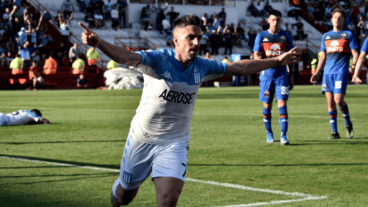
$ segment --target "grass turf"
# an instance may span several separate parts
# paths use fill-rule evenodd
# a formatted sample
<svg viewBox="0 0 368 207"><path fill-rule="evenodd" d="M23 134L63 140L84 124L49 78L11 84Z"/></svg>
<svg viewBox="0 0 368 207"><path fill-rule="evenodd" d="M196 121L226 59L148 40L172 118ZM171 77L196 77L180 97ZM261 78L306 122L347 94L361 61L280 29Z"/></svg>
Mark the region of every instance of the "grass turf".
<svg viewBox="0 0 368 207"><path fill-rule="evenodd" d="M283 203L282 206L366 206L368 156L366 152L368 147L367 110L368 92L365 86L348 86L346 99L354 126L355 136L350 141L345 137L345 120L338 111L338 128L342 138L338 140L326 140L331 131L327 111L327 103L318 86L297 86L291 91L288 103L289 121L288 137L291 145L282 147L279 143L278 109L274 103L272 124L276 142L272 144L266 143L266 134L262 119L262 104L258 100L258 87L221 88L201 88L198 94L191 125L192 140L190 145L187 177L200 180L234 184L256 188L293 192L323 196L328 198L318 200ZM0 91L0 111L6 113L22 109L38 108L52 124L48 125L18 126L0 127L0 156L13 156L45 161L118 169L131 120L139 103L141 90L116 90L110 91L79 90L75 91ZM109 198L112 185L119 173L52 165L0 158L0 206L109 206ZM177 206L222 206L299 199L301 197L245 190L187 181ZM154 184L148 179L142 186L136 198L129 206L156 206Z"/></svg>

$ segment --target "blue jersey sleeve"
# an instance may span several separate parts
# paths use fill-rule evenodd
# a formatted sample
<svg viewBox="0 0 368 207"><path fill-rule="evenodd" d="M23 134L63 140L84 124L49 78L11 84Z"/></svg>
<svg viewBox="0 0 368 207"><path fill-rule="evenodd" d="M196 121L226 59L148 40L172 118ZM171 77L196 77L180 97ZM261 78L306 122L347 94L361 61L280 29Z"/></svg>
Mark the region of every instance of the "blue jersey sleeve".
<svg viewBox="0 0 368 207"><path fill-rule="evenodd" d="M367 37L364 42L361 49L361 52L364 52L368 54L368 37Z"/></svg>
<svg viewBox="0 0 368 207"><path fill-rule="evenodd" d="M154 50L150 51L138 51L137 54L138 52L141 56L141 62L140 64L147 66L151 68L157 73L161 73L162 67L160 67L161 63L164 61L162 57L162 51L160 50Z"/></svg>
<svg viewBox="0 0 368 207"><path fill-rule="evenodd" d="M324 41L326 33L325 33L322 38L321 45L321 49L319 49L323 52L326 52L326 50Z"/></svg>
<svg viewBox="0 0 368 207"><path fill-rule="evenodd" d="M255 41L254 47L253 49L254 53L255 51L260 52L262 52L261 39L261 34L257 34Z"/></svg>
<svg viewBox="0 0 368 207"><path fill-rule="evenodd" d="M349 45L351 50L357 49L358 47L357 40L355 36L352 32L349 32L350 36L349 34Z"/></svg>
<svg viewBox="0 0 368 207"><path fill-rule="evenodd" d="M287 38L288 42L287 47L287 51L288 51L294 48L293 41L291 35L287 33Z"/></svg>
<svg viewBox="0 0 368 207"><path fill-rule="evenodd" d="M205 67L208 68L206 75L223 74L225 74L227 70L229 64L221 62L216 60L202 59L204 62Z"/></svg>

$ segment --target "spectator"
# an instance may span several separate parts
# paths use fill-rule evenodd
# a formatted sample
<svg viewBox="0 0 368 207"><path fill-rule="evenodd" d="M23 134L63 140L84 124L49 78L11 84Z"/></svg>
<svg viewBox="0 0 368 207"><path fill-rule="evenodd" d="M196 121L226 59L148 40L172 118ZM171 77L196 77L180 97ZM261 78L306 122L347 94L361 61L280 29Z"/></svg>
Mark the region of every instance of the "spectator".
<svg viewBox="0 0 368 207"><path fill-rule="evenodd" d="M70 46L69 53L69 58L70 62L74 62L75 61L77 57L81 55L81 53L78 47L78 45L79 44L75 43L74 44L71 48Z"/></svg>
<svg viewBox="0 0 368 207"><path fill-rule="evenodd" d="M262 31L268 30L269 26L269 24L263 16L261 23L260 21L260 26L262 27Z"/></svg>
<svg viewBox="0 0 368 207"><path fill-rule="evenodd" d="M299 40L304 40L304 35L305 37L304 30L304 26L299 17L298 21L295 26L296 26L297 30L297 35Z"/></svg>
<svg viewBox="0 0 368 207"><path fill-rule="evenodd" d="M152 11L151 10L150 5L146 5L148 6L142 8L141 15L141 20L143 28L143 29L147 31L148 29L152 29L151 24L151 15Z"/></svg>
<svg viewBox="0 0 368 207"><path fill-rule="evenodd" d="M226 22L226 15L225 8L222 8L221 12L218 14L220 23L221 28L222 26L223 28Z"/></svg>
<svg viewBox="0 0 368 207"><path fill-rule="evenodd" d="M60 42L59 47L55 52L56 54L55 58L58 62L58 65L61 66L65 66L64 62L68 56L68 49L67 45L63 42Z"/></svg>
<svg viewBox="0 0 368 207"><path fill-rule="evenodd" d="M5 12L2 17L4 18L2 19L6 22L10 21L9 20L10 13L10 9L9 8L5 8Z"/></svg>
<svg viewBox="0 0 368 207"><path fill-rule="evenodd" d="M214 20L214 15L211 15L207 20L207 24L208 26L211 25L209 28L211 28L212 24L213 26Z"/></svg>
<svg viewBox="0 0 368 207"><path fill-rule="evenodd" d="M11 70L12 68L12 73L13 75L22 74L23 72L23 68L24 64L23 60L18 56L20 55L16 55L16 56L11 62L9 67L10 67Z"/></svg>
<svg viewBox="0 0 368 207"><path fill-rule="evenodd" d="M298 16L298 15L301 11L302 14L303 11L300 10L302 10L301 8L297 7L295 7L290 1L287 7L287 15L290 17L295 17L296 20Z"/></svg>
<svg viewBox="0 0 368 207"><path fill-rule="evenodd" d="M105 18L106 20L110 20L111 18L111 11L114 5L111 1L112 0L105 0L104 4Z"/></svg>
<svg viewBox="0 0 368 207"><path fill-rule="evenodd" d="M241 23L239 22L236 28L236 35L237 35L239 39L244 40L245 40L245 31L241 25Z"/></svg>
<svg viewBox="0 0 368 207"><path fill-rule="evenodd" d="M73 15L75 11L73 4L70 0L65 0L62 5L61 9L63 13L64 19L68 19L72 20L73 19Z"/></svg>
<svg viewBox="0 0 368 207"><path fill-rule="evenodd" d="M5 66L10 66L10 64L13 60L14 59L11 51L9 51L8 50L7 55L5 58Z"/></svg>
<svg viewBox="0 0 368 207"><path fill-rule="evenodd" d="M313 14L315 10L313 4L308 4L307 9L308 14L309 18L313 18Z"/></svg>
<svg viewBox="0 0 368 207"><path fill-rule="evenodd" d="M97 0L94 4L93 6L94 12L92 13L97 14L95 13L100 12L101 16L103 14L103 10L104 4L103 0Z"/></svg>
<svg viewBox="0 0 368 207"><path fill-rule="evenodd" d="M164 11L166 11L168 7L168 3L166 2L165 6L167 7L163 8L162 9L161 4L158 4L158 7L154 7L156 6L152 5L153 10L156 14L156 28L160 33L161 35L162 33L163 28L162 24L162 20L166 19Z"/></svg>
<svg viewBox="0 0 368 207"><path fill-rule="evenodd" d="M22 27L20 31L18 33L18 38L16 38L18 45L23 45L27 40L27 35L26 31L24 27Z"/></svg>
<svg viewBox="0 0 368 207"><path fill-rule="evenodd" d="M208 32L204 31L200 42L199 53L199 55L206 54L207 52L207 45L209 40L209 36Z"/></svg>
<svg viewBox="0 0 368 207"><path fill-rule="evenodd" d="M73 62L72 66L73 70L72 69L72 74L82 74L84 73L85 63L80 57L76 57L78 58Z"/></svg>
<svg viewBox="0 0 368 207"><path fill-rule="evenodd" d="M270 5L268 1L266 1L266 3L263 9L266 13L267 17L271 11L274 10L272 6Z"/></svg>
<svg viewBox="0 0 368 207"><path fill-rule="evenodd" d="M111 70L117 68L119 66L118 63L113 60L110 60L107 65L108 70Z"/></svg>
<svg viewBox="0 0 368 207"><path fill-rule="evenodd" d="M121 20L123 28L126 28L126 12L128 8L128 4L127 4L126 0L118 0L116 5L118 6L119 15L119 19Z"/></svg>
<svg viewBox="0 0 368 207"><path fill-rule="evenodd" d="M88 12L85 17L84 20L87 24L88 22L88 26L90 29L94 29L95 27L95 18L93 17L91 12Z"/></svg>
<svg viewBox="0 0 368 207"><path fill-rule="evenodd" d="M2 53L0 57L0 66L8 66L6 60L6 53Z"/></svg>
<svg viewBox="0 0 368 207"><path fill-rule="evenodd" d="M234 36L231 31L229 27L230 26L226 26L223 31L223 36L225 41L224 42L225 50L224 55L226 55L228 50L229 50L229 55L233 54L232 53L232 49L233 45L232 40L234 37Z"/></svg>
<svg viewBox="0 0 368 207"><path fill-rule="evenodd" d="M21 59L25 62L23 63L27 66L30 66L31 65L31 61L30 63L32 57L31 54L32 54L34 50L38 49L38 46L29 47L31 46L30 45L29 41L26 41L21 47L20 45L21 55Z"/></svg>
<svg viewBox="0 0 368 207"><path fill-rule="evenodd" d="M257 31L255 30L253 31L249 30L248 33L249 38L248 45L253 51L254 43L255 45L255 40L257 33Z"/></svg>
<svg viewBox="0 0 368 207"><path fill-rule="evenodd" d="M43 69L43 73L48 75L49 74L55 74L57 70L58 65L57 61L53 58L53 53L52 51L49 55L49 57L45 62Z"/></svg>
<svg viewBox="0 0 368 207"><path fill-rule="evenodd" d="M53 41L53 39L51 38L49 33L45 33L44 35L39 38L40 47L39 48L39 52L42 57L42 54L46 54L48 53L48 49L47 48L49 43Z"/></svg>
<svg viewBox="0 0 368 207"><path fill-rule="evenodd" d="M78 80L77 81L77 87L80 88L90 88L89 84L88 84L87 80L82 72L79 76Z"/></svg>
<svg viewBox="0 0 368 207"><path fill-rule="evenodd" d="M257 17L259 16L258 11L254 5L254 4L252 1L251 4L248 6L247 11L248 12L252 15L252 16Z"/></svg>
<svg viewBox="0 0 368 207"><path fill-rule="evenodd" d="M261 5L261 2L259 1L258 1L256 6L255 4L255 7L258 13L258 16L263 17L267 14L266 13Z"/></svg>
<svg viewBox="0 0 368 207"><path fill-rule="evenodd" d="M170 20L171 30L173 27L173 23L175 19L179 16L179 13L175 11L174 12L174 7L171 7L171 9L168 13L167 11L167 16L168 14Z"/></svg>
<svg viewBox="0 0 368 207"><path fill-rule="evenodd" d="M116 6L115 5L111 11L111 13L112 25L111 25L114 30L116 30L120 29L121 25L122 27L121 22L121 20L119 16L119 12Z"/></svg>
<svg viewBox="0 0 368 207"><path fill-rule="evenodd" d="M226 55L225 57L224 55L224 59L220 62L229 63L231 62Z"/></svg>
<svg viewBox="0 0 368 207"><path fill-rule="evenodd" d="M210 54L210 52L206 52L205 59L214 59Z"/></svg>
<svg viewBox="0 0 368 207"><path fill-rule="evenodd" d="M315 18L315 23L318 25L322 25L323 19L324 21L324 17L323 15L320 11L318 7L316 7L315 12L313 14L314 20Z"/></svg>
<svg viewBox="0 0 368 207"><path fill-rule="evenodd" d="M103 15L102 14L98 9L97 12L94 16L96 29L97 28L98 29L104 26L105 26L104 19Z"/></svg>
<svg viewBox="0 0 368 207"><path fill-rule="evenodd" d="M32 61L32 66L30 67L29 74L29 78L32 82L33 88L35 90L39 89L44 85L44 81L39 72L39 68L37 62L38 61Z"/></svg>
<svg viewBox="0 0 368 207"><path fill-rule="evenodd" d="M162 22L163 29L164 31L167 35L171 35L172 34L170 22L166 19L163 19Z"/></svg>
<svg viewBox="0 0 368 207"><path fill-rule="evenodd" d="M216 15L213 22L212 27L209 29L214 30L218 30L218 28L221 28L220 25L219 15Z"/></svg>
<svg viewBox="0 0 368 207"><path fill-rule="evenodd" d="M222 39L221 38L218 34L218 31L216 30L212 30L212 34L210 34L209 39L211 50L211 54L214 55L218 55L218 49L221 43L222 43Z"/></svg>
<svg viewBox="0 0 368 207"><path fill-rule="evenodd" d="M39 124L48 124L51 122L45 118L42 118L42 115L40 111L36 109L32 109L34 110L21 110L14 112L8 114L0 113L0 126L20 125Z"/></svg>
<svg viewBox="0 0 368 207"><path fill-rule="evenodd" d="M286 32L290 34L292 37L292 33L290 29L289 30L289 26L288 23L285 23L285 27L283 28L282 29Z"/></svg>
<svg viewBox="0 0 368 207"><path fill-rule="evenodd" d="M80 12L85 13L86 11L85 12L87 5L85 0L77 0L78 5Z"/></svg>
<svg viewBox="0 0 368 207"><path fill-rule="evenodd" d="M69 42L69 34L70 36L69 26L71 19L69 19L67 23L66 19L61 16L61 13L58 13L59 22L61 31L60 30L61 36L61 41L66 43L67 46Z"/></svg>
<svg viewBox="0 0 368 207"><path fill-rule="evenodd" d="M40 55L39 57L38 52L39 51L35 50L32 52L31 59L32 62L35 61L38 63L40 60Z"/></svg>

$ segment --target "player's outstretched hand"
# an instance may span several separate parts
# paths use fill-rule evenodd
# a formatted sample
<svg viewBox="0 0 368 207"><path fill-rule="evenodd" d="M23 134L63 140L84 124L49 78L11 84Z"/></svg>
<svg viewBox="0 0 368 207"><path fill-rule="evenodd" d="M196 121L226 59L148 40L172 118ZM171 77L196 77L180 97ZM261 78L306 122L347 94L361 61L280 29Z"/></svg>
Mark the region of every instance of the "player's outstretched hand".
<svg viewBox="0 0 368 207"><path fill-rule="evenodd" d="M362 81L359 77L353 76L352 81L354 83L358 85L361 83L362 83Z"/></svg>
<svg viewBox="0 0 368 207"><path fill-rule="evenodd" d="M86 26L83 23L79 22L79 25L86 31L82 33L82 36L83 44L88 44L88 45L96 47L100 40L100 38L91 30Z"/></svg>
<svg viewBox="0 0 368 207"><path fill-rule="evenodd" d="M311 77L310 82L313 83L317 83L318 78L318 74L313 74Z"/></svg>
<svg viewBox="0 0 368 207"><path fill-rule="evenodd" d="M294 48L283 54L279 56L278 57L279 63L280 61L279 65L283 66L289 64L294 64L295 62L299 60L299 58L296 54L297 47L294 47Z"/></svg>

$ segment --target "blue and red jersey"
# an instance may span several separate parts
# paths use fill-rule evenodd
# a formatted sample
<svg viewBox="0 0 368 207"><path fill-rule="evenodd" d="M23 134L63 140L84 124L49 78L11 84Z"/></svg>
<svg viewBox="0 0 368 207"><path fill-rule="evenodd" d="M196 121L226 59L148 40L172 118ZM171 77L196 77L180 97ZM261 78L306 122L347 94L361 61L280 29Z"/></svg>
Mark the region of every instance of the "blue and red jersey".
<svg viewBox="0 0 368 207"><path fill-rule="evenodd" d="M364 42L361 48L360 52L366 52L364 53L368 54L368 37L367 37Z"/></svg>
<svg viewBox="0 0 368 207"><path fill-rule="evenodd" d="M324 74L349 74L349 63L351 55L351 51L358 48L358 46L356 38L352 32L347 30L343 30L338 32L330 31L324 34L322 40L321 47L321 51L326 53L326 62L324 70Z"/></svg>
<svg viewBox="0 0 368 207"><path fill-rule="evenodd" d="M266 58L277 57L290 50L294 47L293 44L292 38L289 33L282 30L277 34L271 34L267 30L258 34L256 38L255 43L253 50L261 53L261 57L262 59ZM262 80L274 80L284 78L288 76L286 66L277 66L272 68L268 69L261 73L260 78Z"/></svg>

